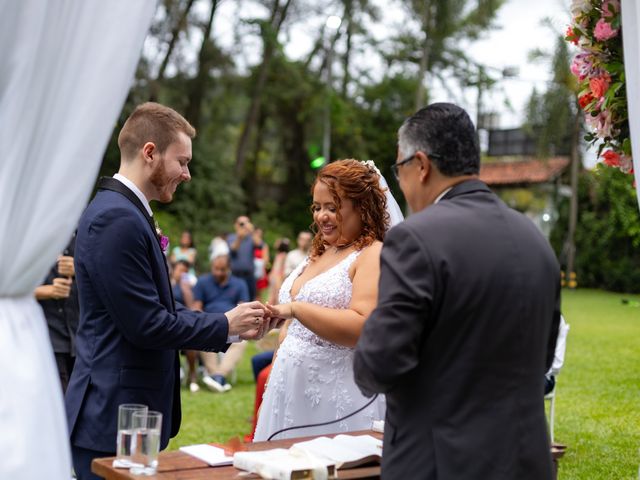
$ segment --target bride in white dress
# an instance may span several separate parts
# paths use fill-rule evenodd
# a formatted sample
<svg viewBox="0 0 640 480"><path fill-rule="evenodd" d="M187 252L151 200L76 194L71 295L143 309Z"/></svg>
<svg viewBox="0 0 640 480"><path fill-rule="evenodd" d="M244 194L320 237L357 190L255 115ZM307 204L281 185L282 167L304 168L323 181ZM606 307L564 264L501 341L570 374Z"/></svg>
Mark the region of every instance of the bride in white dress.
<svg viewBox="0 0 640 480"><path fill-rule="evenodd" d="M312 189L313 197L312 211L316 233L309 256L285 280L280 290L278 306L269 306L273 316L289 319L287 333L278 350L263 399L253 441L264 441L277 431L290 427L334 421L366 405L371 399L364 397L354 382L352 366L354 348L366 319L376 306L381 243L389 224L389 214L384 190L381 186L379 172L371 162L364 163L354 160L341 160L328 165L320 171ZM346 419L327 425L290 430L277 435L275 439L370 429L373 421L384 418L384 397L380 396L360 412Z"/></svg>

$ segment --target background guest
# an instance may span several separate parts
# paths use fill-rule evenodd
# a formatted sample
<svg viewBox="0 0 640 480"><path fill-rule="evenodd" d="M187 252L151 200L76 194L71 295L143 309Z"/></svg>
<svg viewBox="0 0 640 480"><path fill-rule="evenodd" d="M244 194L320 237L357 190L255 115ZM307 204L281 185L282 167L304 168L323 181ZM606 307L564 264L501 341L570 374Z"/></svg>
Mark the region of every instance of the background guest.
<svg viewBox="0 0 640 480"><path fill-rule="evenodd" d="M75 360L75 339L79 318L79 308L73 256L75 247L75 233L68 244L63 253L52 267L43 284L35 289L35 296L42 307L47 323L50 338L63 391L65 393L70 378Z"/></svg>
<svg viewBox="0 0 640 480"><path fill-rule="evenodd" d="M231 269L234 276L241 279L246 283L250 299L256 298L256 283L254 271L254 244L252 235L254 230L254 227L247 216L239 216L234 225L235 233L228 236L227 240L230 249Z"/></svg>
<svg viewBox="0 0 640 480"><path fill-rule="evenodd" d="M270 256L268 244L264 241L262 228L256 227L252 235L254 246L254 275L256 282L256 295L255 300L262 301L264 296L266 296L266 291L269 285L269 281L267 273Z"/></svg>
<svg viewBox="0 0 640 480"><path fill-rule="evenodd" d="M269 275L269 303L273 304L277 303L278 293L285 277L285 261L290 248L289 243L289 239L284 237L277 240L274 245L276 252Z"/></svg>
<svg viewBox="0 0 640 480"><path fill-rule="evenodd" d="M286 257L284 269L284 274L285 278L292 273L295 269L307 256L311 247L312 241L312 236L310 232L306 231L301 231L297 237L297 248L289 252Z"/></svg>
<svg viewBox="0 0 640 480"><path fill-rule="evenodd" d="M188 308L192 308L193 302L193 294L189 272L191 265L187 260L179 260L172 265L171 280L173 294L176 301L183 304ZM188 365L187 380L189 384L189 388L192 393L199 391L199 386L197 380L197 372L196 365L198 352L194 350L184 350Z"/></svg>
<svg viewBox="0 0 640 480"><path fill-rule="evenodd" d="M213 313L225 312L243 302L249 301L249 294L245 282L231 274L229 257L225 255L214 257L211 263L211 273L200 276L194 290L194 296L193 309ZM203 382L212 391L221 393L230 390L231 386L228 381L229 376L236 367L246 348L246 342L242 341L231 345L221 358L216 352L200 352L207 373L203 378Z"/></svg>

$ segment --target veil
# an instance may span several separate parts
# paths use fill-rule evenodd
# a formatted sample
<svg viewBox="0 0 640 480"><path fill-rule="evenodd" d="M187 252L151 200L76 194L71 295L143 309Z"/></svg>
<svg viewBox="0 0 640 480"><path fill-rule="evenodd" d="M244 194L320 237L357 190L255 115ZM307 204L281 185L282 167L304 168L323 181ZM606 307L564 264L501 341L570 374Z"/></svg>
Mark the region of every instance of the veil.
<svg viewBox="0 0 640 480"><path fill-rule="evenodd" d="M393 196L385 178L372 160L362 161L379 175L379 183L381 188L385 193L387 204L386 209L390 219L389 229L404 220L403 214L397 202Z"/></svg>

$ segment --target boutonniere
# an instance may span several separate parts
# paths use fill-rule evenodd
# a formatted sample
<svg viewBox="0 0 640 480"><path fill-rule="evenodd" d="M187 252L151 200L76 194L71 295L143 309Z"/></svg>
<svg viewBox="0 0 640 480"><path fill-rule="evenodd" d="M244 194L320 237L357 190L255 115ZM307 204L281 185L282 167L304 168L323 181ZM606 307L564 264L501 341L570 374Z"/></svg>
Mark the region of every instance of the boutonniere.
<svg viewBox="0 0 640 480"><path fill-rule="evenodd" d="M165 253L166 255L167 248L169 244L169 238L166 236L162 234L162 231L159 226L156 220L154 220L155 224L156 234L161 248L164 254Z"/></svg>

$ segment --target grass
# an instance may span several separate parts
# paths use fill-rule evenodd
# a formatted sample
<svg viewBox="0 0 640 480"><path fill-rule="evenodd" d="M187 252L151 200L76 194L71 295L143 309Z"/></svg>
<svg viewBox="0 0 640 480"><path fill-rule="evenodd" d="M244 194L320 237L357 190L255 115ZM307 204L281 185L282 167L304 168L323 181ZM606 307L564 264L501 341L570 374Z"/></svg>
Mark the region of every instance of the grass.
<svg viewBox="0 0 640 480"><path fill-rule="evenodd" d="M556 402L556 441L568 445L567 453L560 461L559 478L563 480L638 479L640 436L640 318L640 296L619 294L594 290L564 290L563 295L563 313L571 328L568 337L565 364L558 378ZM238 370L237 382L231 391L224 394L212 394L203 385L200 392L192 395L188 390L182 389L183 419L180 434L169 444L169 450L184 445L206 442L224 442L234 436L242 436L250 431L255 388L250 367L250 356L258 350L251 344ZM627 298L631 303L626 305L620 301Z"/></svg>
<svg viewBox="0 0 640 480"><path fill-rule="evenodd" d="M621 303L623 297L638 305L640 297L593 290L563 291L563 313L571 328L568 335L565 364L558 380L556 395L556 440L569 446L566 456L560 462L560 478L565 479L637 479L640 460L638 453L640 446L640 368L638 363L640 351L640 307Z"/></svg>

